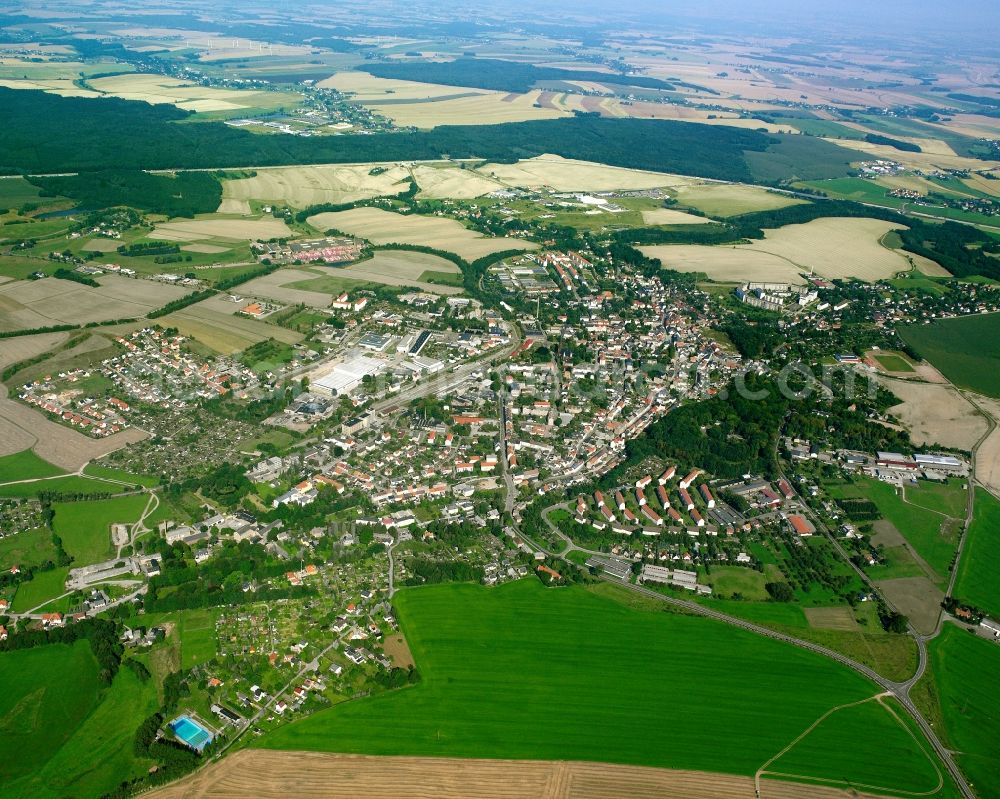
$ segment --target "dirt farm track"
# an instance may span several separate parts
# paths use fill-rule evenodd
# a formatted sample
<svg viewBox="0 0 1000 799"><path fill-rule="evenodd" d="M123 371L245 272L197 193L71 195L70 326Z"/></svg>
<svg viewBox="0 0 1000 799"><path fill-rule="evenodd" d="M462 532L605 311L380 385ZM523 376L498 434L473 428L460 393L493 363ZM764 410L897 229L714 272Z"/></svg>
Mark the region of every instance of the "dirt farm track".
<svg viewBox="0 0 1000 799"><path fill-rule="evenodd" d="M709 773L578 762L480 760L443 758L381 757L259 750L243 750L178 782L145 795L157 799L269 799L347 799L559 799L754 799L754 783L752 778ZM761 780L761 799L842 799L871 796L827 787Z"/></svg>

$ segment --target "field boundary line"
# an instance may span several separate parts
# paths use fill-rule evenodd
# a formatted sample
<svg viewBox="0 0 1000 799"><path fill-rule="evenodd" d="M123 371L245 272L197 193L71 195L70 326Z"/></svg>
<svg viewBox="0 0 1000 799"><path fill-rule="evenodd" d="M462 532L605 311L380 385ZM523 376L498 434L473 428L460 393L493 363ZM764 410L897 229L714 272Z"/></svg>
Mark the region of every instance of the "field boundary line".
<svg viewBox="0 0 1000 799"><path fill-rule="evenodd" d="M944 778L940 769L914 734L912 729L884 702L885 698L893 696L890 692L883 692L862 700L833 707L822 715L783 749L763 764L754 775L756 797L761 797L761 777L767 776L792 779L798 782L827 784L832 785L845 785L848 789L859 788L885 793L898 794L915 797L934 796L944 787ZM866 704L873 701L877 702L907 733L914 741L923 755L931 764L938 778L938 784L931 790L919 792L832 778L817 777L808 775L769 771L767 767L789 752L832 715L838 711Z"/></svg>

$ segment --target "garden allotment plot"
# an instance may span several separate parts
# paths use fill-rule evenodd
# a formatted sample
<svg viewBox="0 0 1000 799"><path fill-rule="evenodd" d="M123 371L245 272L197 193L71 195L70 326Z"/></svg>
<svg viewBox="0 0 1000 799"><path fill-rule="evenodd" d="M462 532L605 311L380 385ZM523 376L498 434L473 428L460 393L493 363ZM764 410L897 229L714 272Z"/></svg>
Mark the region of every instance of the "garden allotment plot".
<svg viewBox="0 0 1000 799"><path fill-rule="evenodd" d="M581 588L545 589L534 580L523 580L494 589L456 584L403 590L393 600L423 679L417 686L334 707L278 730L261 740L269 748L363 753L527 759L587 760L752 775L834 708L874 697L878 689L860 676L819 656L706 619L629 607ZM834 770L846 781L857 775L888 790L938 791L938 769L903 726L874 712L880 735L878 747L858 746L854 723L841 727L839 720L857 718L848 713L824 721L823 735L829 749L814 767L795 761L797 777L825 777ZM881 757L883 746L894 751L891 760Z"/></svg>

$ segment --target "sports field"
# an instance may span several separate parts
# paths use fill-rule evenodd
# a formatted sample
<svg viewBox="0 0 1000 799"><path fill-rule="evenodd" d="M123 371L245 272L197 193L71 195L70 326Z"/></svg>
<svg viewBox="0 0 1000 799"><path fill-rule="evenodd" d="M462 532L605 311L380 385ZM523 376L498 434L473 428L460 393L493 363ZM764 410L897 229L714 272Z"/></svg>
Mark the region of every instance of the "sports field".
<svg viewBox="0 0 1000 799"><path fill-rule="evenodd" d="M939 369L946 377L957 385L993 397L1000 397L1000 312L946 319L923 325L899 326L898 334L922 356Z"/></svg>
<svg viewBox="0 0 1000 799"><path fill-rule="evenodd" d="M873 356L880 366L888 372L907 373L912 373L915 371L912 365L905 356L897 353L883 352Z"/></svg>
<svg viewBox="0 0 1000 799"><path fill-rule="evenodd" d="M956 760L983 799L997 799L1000 795L1000 702L994 689L1000 682L1000 653L995 643L977 638L953 624L946 624L939 637L929 643L930 673L924 680L932 679L944 727L945 744L955 752Z"/></svg>
<svg viewBox="0 0 1000 799"><path fill-rule="evenodd" d="M794 741L832 708L874 696L876 688L854 673L809 653L710 620L633 607L579 587L548 590L532 579L493 588L455 584L403 590L393 600L423 679L417 686L325 710L267 735L260 743L267 748L385 754L605 761L750 775ZM858 747L852 727L832 723L829 749L822 760L804 768L808 776L823 776L835 769L843 780L879 772L878 780L891 790L915 785L930 791L937 785L936 769L901 726L886 725L879 747ZM883 746L899 754L890 764L878 754ZM741 679L732 679L737 662Z"/></svg>
<svg viewBox="0 0 1000 799"><path fill-rule="evenodd" d="M467 228L456 220L422 215L403 215L377 208L362 207L345 211L321 213L308 218L308 223L319 231L333 229L352 235L367 239L375 244L397 243L422 245L454 253L469 261L497 252L509 250L522 250L537 249L538 245L524 240L503 237L489 238L478 232Z"/></svg>
<svg viewBox="0 0 1000 799"><path fill-rule="evenodd" d="M995 565L1000 557L1000 501L981 488L977 488L973 521L969 529L959 566L958 575L953 595L961 600L982 608L995 617L1000 616L1000 582L997 578Z"/></svg>

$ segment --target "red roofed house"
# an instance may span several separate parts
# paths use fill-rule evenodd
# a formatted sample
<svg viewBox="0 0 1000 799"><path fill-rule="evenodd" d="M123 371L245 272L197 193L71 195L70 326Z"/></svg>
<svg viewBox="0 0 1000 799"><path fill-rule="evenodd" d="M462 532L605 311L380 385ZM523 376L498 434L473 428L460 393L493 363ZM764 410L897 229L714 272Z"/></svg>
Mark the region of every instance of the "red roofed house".
<svg viewBox="0 0 1000 799"><path fill-rule="evenodd" d="M787 520L795 533L801 536L811 536L815 530L814 526L802 516L798 515L790 515Z"/></svg>

